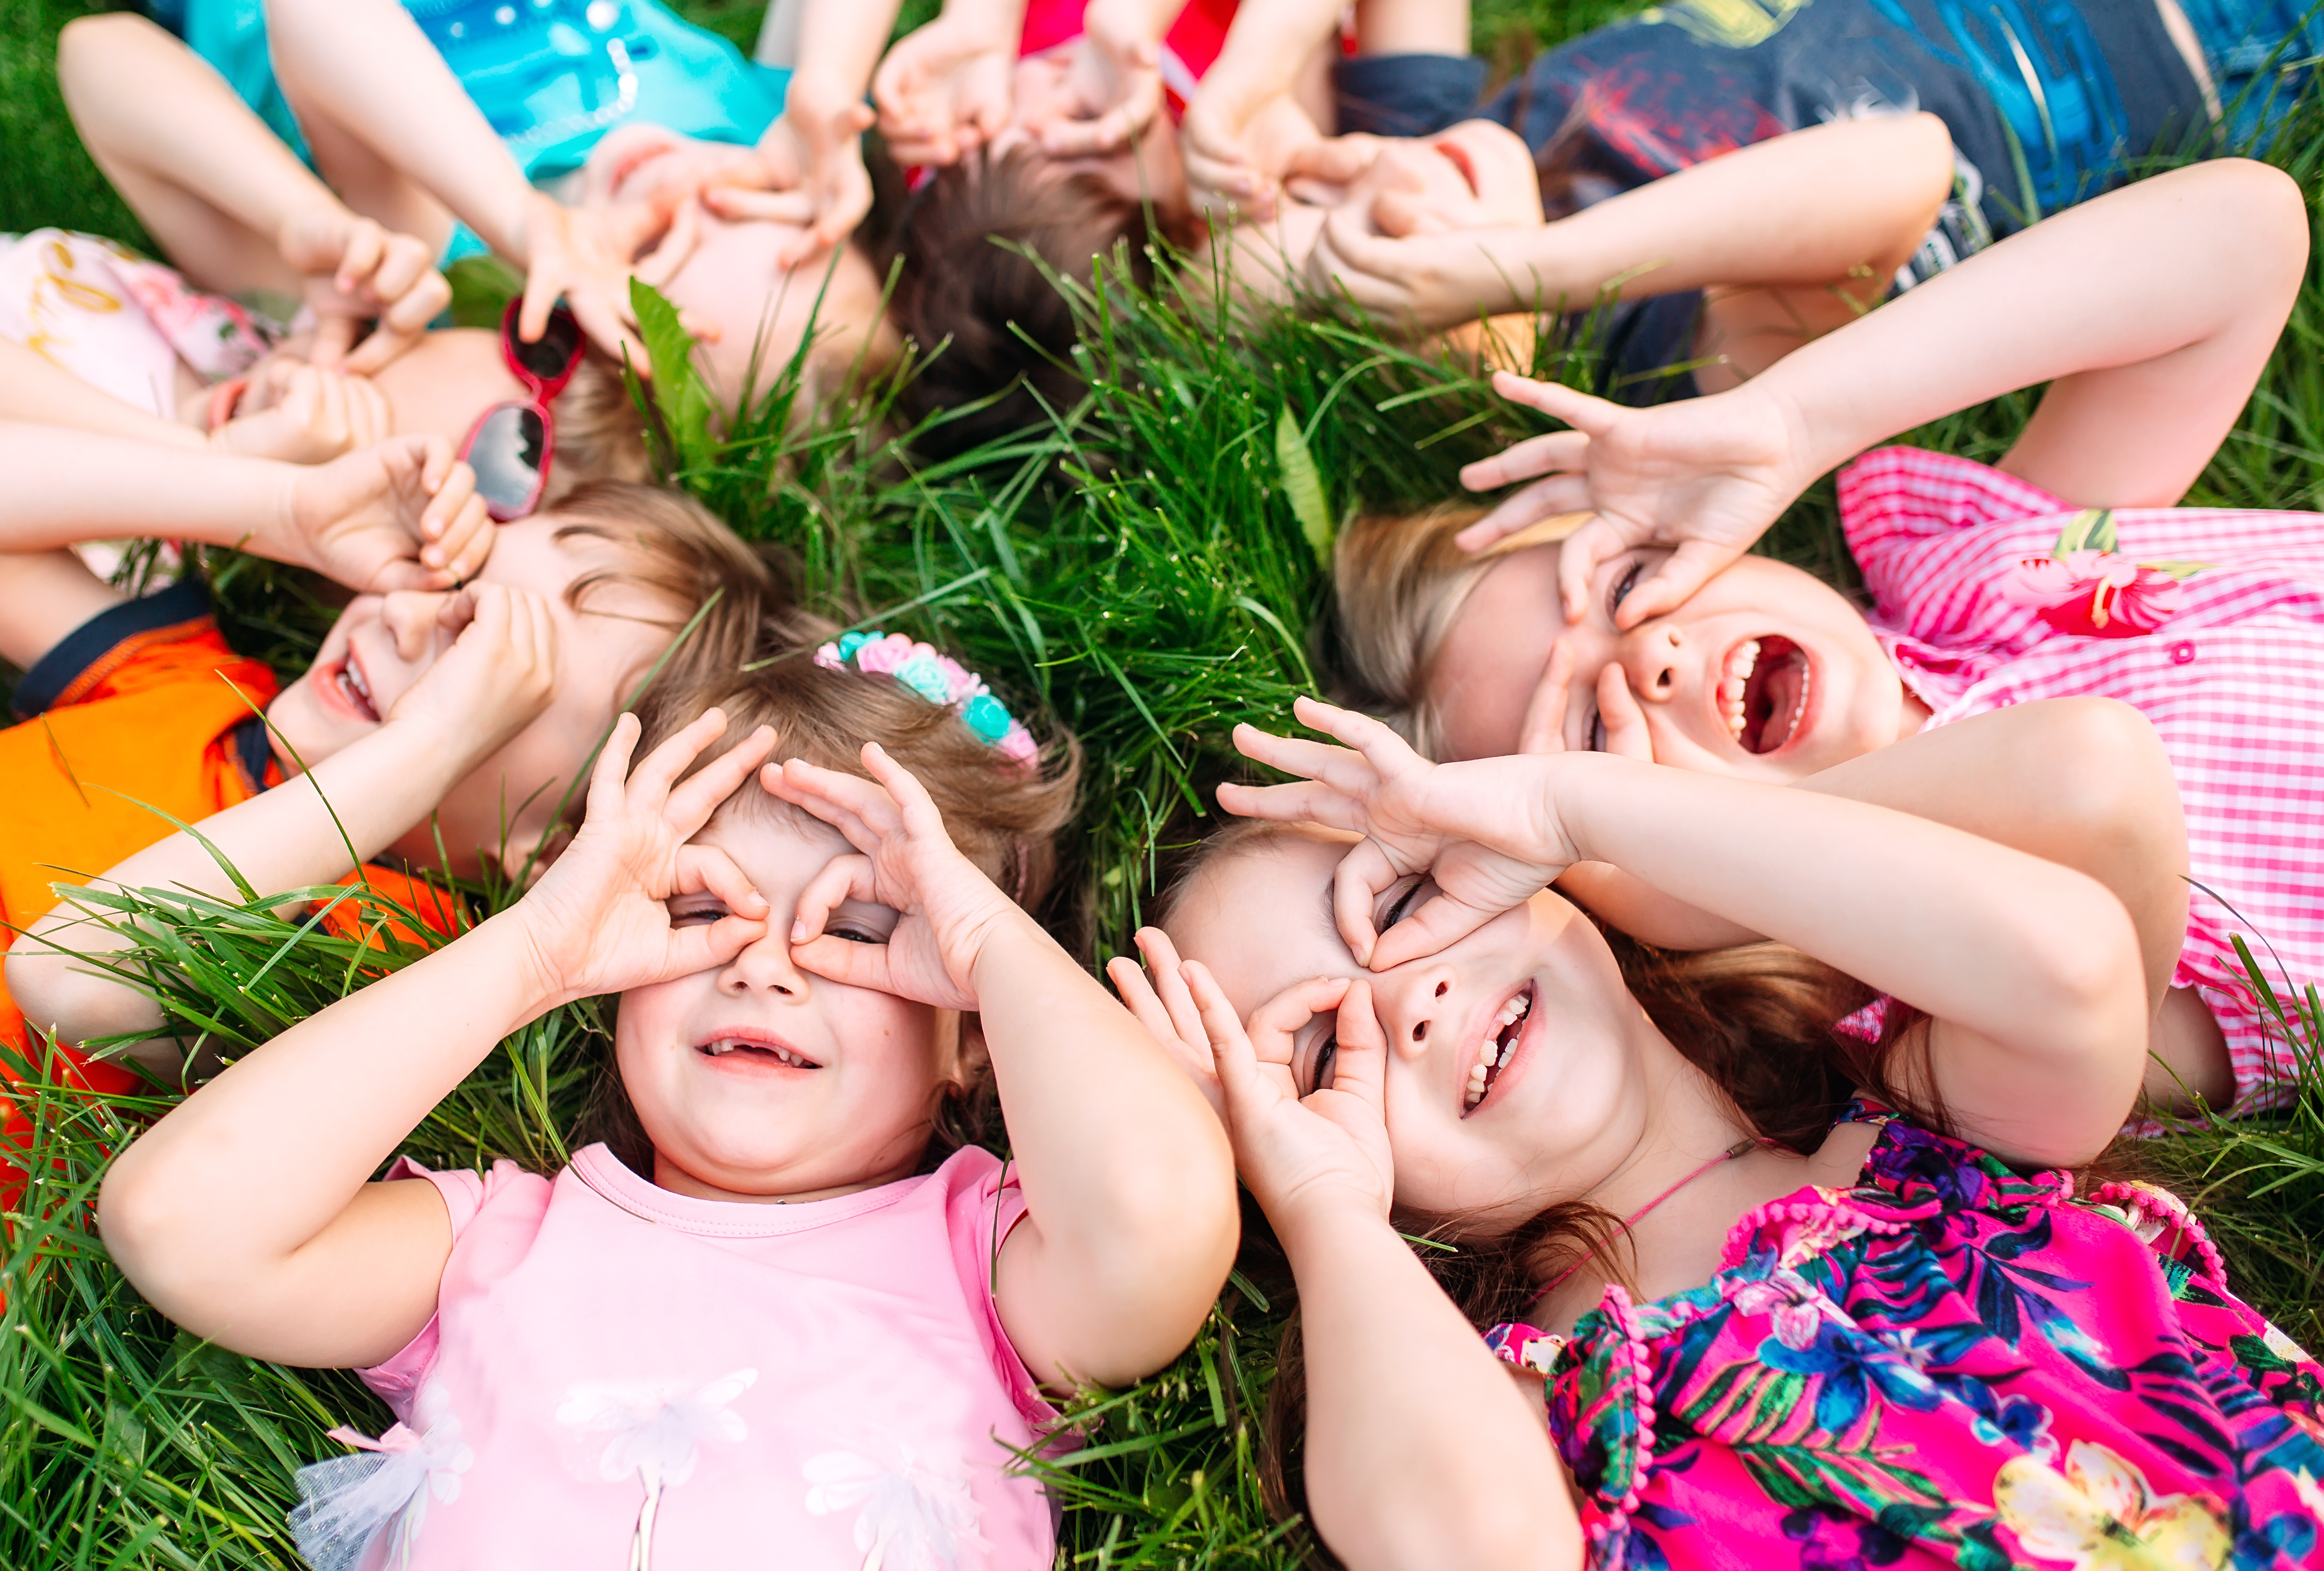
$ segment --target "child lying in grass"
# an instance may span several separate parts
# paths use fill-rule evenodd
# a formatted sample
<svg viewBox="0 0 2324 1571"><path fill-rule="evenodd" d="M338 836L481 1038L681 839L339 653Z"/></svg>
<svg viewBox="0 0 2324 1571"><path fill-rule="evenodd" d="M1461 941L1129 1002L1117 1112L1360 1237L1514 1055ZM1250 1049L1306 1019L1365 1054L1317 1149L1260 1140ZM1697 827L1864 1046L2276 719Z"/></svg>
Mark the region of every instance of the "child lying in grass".
<svg viewBox="0 0 2324 1571"><path fill-rule="evenodd" d="M2310 514L2167 510L2202 471L2249 396L2299 289L2309 243L2304 203L2291 179L2255 163L2225 160L2163 175L2049 219L1724 395L1639 412L1510 378L1503 391L1574 424L1468 471L1479 487L1548 473L1483 519L1378 520L1350 531L1339 547L1339 613L1352 693L1442 758L1591 747L1745 778L1790 783L1928 728L2030 698L2098 694L2135 704L2163 733L2186 805L2199 896L2160 1031L2148 1092L2161 1104L2263 1105L2288 1052L2233 951L2236 932L2264 937L2294 979L2324 975L2324 812L2305 770L2324 723L2324 621L2317 612L2324 521ZM1742 552L1814 478L1876 441L2004 391L2048 380L2052 387L2000 469L1895 448L1863 459L1842 478L1841 519L1875 602L1869 623L1845 597L1801 571ZM1683 948L1735 942L1738 933L1585 868L1566 887L1637 936Z"/></svg>
<svg viewBox="0 0 2324 1571"><path fill-rule="evenodd" d="M1055 1555L1052 1508L1016 1456L1046 1444L1052 1392L1137 1379L1177 1354L1210 1309L1237 1243L1235 1187L1219 1125L1167 1054L1014 903L1041 898L1074 795L1073 771L1028 764L1029 740L964 672L901 639L851 635L843 645L670 692L647 716L648 756L632 771L641 722L624 714L595 768L581 833L526 898L453 943L286 1032L193 1094L115 1162L99 1201L106 1245L134 1284L188 1331L256 1358L359 1367L400 1421L360 1454L304 1469L292 1530L313 1565L732 1566L770 1555L786 1565L1047 1567ZM433 1106L521 1025L567 1001L618 994L601 1134L557 1174L378 1170ZM1007 1116L1010 1162L966 1142L994 1096Z"/></svg>
<svg viewBox="0 0 2324 1571"><path fill-rule="evenodd" d="M1216 836L1143 940L1158 997L1124 960L1114 970L1143 1018L1217 1085L1241 1170L1287 1252L1300 1296L1301 1368L1270 1394L1304 1450L1305 1503L1324 1543L1350 1567L2108 1565L2306 1566L2324 1529L2324 1371L2228 1291L2221 1259L2181 1203L2156 1188L2087 1172L2135 1103L2152 1014L2176 958L2188 850L2167 758L2135 712L2103 701L2028 706L1900 742L1856 792L1790 790L1574 750L1430 766L1375 720L1303 700L1298 715L1345 746L1237 731L1238 746L1292 784L1220 789L1223 805L1262 821ZM1776 942L1711 958L1623 957L1546 883L1588 859ZM1873 800L1938 778L1955 794L2067 792L2086 806L2077 870ZM1850 978L1898 1001L1877 1045L1831 1030L1863 991ZM1457 1309L1397 1230L1444 1233L1459 1249L1425 1257L1466 1291ZM1977 733L2019 742L2025 772L1997 771Z"/></svg>
<svg viewBox="0 0 2324 1571"><path fill-rule="evenodd" d="M739 665L782 601L770 568L699 508L671 492L606 482L572 493L558 510L494 528L441 442L405 437L314 469L179 452L127 440L19 425L0 429L13 484L0 506L0 626L9 639L0 654L27 670L14 696L21 723L0 734L0 768L11 794L0 879L11 947L0 1047L35 1057L23 1019L68 1043L153 1034L163 1024L153 1002L101 964L124 940L70 899L69 885L104 876L117 887L186 887L225 900L241 899L220 856L265 894L330 884L376 858L470 877L492 864L513 877L556 835L590 752L696 611L716 602L664 674ZM91 575L61 545L131 535L203 539L324 568L355 593L304 676L282 688L264 664L234 655L217 632L198 582L132 601ZM65 1049L66 1061L106 1091L135 1089L134 1073ZM153 1043L140 1056L157 1072L178 1067L173 1047ZM402 887L391 873L367 871L392 896ZM429 896L410 903L452 923Z"/></svg>
<svg viewBox="0 0 2324 1571"><path fill-rule="evenodd" d="M241 321L231 303L189 292L164 268L125 262L101 243L47 232L18 241L0 276L23 281L25 331L10 332L15 289L0 298L0 330L39 353L7 346L0 409L15 417L311 463L392 432L440 433L471 460L496 517L514 517L593 479L642 480L649 470L641 420L613 357L586 341L573 315L558 310L528 343L512 316L498 332L429 326L450 296L428 243L356 216L304 167L198 58L142 17L116 14L69 30L60 55L66 93L88 150L165 252L207 289L297 294L318 316L314 333L268 347L247 334L197 343L180 317ZM71 385L64 370L113 396L103 400ZM155 279L169 286L158 310L145 304ZM126 301L114 274L148 287Z"/></svg>
<svg viewBox="0 0 2324 1571"><path fill-rule="evenodd" d="M677 303L703 343L700 359L722 400L733 403L757 359L761 390L806 339L812 316L822 325L808 351L809 366L832 381L866 356L877 366L893 354L878 308L881 285L860 248L840 245L861 209L827 226L821 196L734 189L771 178L745 151L639 124L608 138L561 188L574 205L535 188L411 16L392 0L336 0L318 7L276 6L271 14L270 55L327 180L359 211L450 256L490 248L528 270L519 337L538 340L559 297L598 346L645 371L650 361L632 332L632 271ZM246 114L233 142L209 137L234 95L178 41L134 15L77 20L60 41L60 74L82 133L106 168L134 166L124 194L147 188L163 207L199 198L184 212L165 212L155 234L174 255L181 243L215 256L253 225L266 234L237 182L253 133L275 143L272 162L297 161ZM789 178L819 192L832 165L849 161L878 41L806 76L854 85L833 113L841 123ZM185 93L189 69L208 83L208 113L192 138L167 107ZM210 277L212 287L249 288L251 283ZM779 120L770 137L790 136Z"/></svg>

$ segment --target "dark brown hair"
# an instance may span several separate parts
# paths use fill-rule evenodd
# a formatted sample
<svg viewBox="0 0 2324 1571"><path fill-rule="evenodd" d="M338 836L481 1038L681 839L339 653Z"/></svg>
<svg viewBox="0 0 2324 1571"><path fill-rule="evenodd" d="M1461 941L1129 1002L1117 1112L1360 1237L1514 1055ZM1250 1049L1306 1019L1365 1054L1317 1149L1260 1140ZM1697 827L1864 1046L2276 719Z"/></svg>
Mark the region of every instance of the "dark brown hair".
<svg viewBox="0 0 2324 1571"><path fill-rule="evenodd" d="M831 624L802 613L789 617L755 659L682 682L661 681L636 708L641 722L639 758L714 705L725 713L727 729L687 772L697 770L765 724L776 729L778 758L795 758L868 778L860 757L864 743L876 742L919 781L937 805L955 846L1021 906L1034 909L1047 896L1056 870L1056 838L1074 812L1080 762L1078 745L1069 734L1053 727L1038 759L1029 766L1010 762L970 731L955 708L932 703L890 676L816 665L812 651L838 630ZM918 1171L928 1171L964 1144L992 1144L1002 1133L989 1065L978 1057L969 1082L941 1088ZM580 1142L603 1141L632 1170L651 1176L653 1152L611 1061L602 1070L581 1123ZM721 812L796 812L765 795L755 783L745 785Z"/></svg>
<svg viewBox="0 0 2324 1571"><path fill-rule="evenodd" d="M1130 280L1143 289L1152 282L1148 211L1092 171L1061 170L1022 146L994 159L980 152L936 172L909 201L899 231L899 268L891 310L894 323L928 357L900 395L904 409L915 419L991 399L991 404L925 432L918 445L933 456L948 455L1039 422L1044 406L1062 411L1078 398L1083 380L1070 366L1078 330L1074 306L1056 280L1093 287L1100 259L1120 258Z"/></svg>

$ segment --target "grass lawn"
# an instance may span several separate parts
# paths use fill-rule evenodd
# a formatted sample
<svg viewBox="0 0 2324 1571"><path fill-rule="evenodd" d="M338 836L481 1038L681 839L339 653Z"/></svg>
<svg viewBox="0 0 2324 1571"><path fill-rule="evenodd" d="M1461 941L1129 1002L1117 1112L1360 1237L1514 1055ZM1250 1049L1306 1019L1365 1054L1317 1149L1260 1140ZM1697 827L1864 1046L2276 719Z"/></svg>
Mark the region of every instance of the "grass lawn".
<svg viewBox="0 0 2324 1571"><path fill-rule="evenodd" d="M1089 751L1084 835L1056 922L1094 958L1120 951L1150 894L1157 860L1204 827L1208 785L1236 768L1223 741L1235 721L1278 721L1313 678L1306 632L1323 592L1314 547L1283 477L1313 466L1327 525L1356 509L1417 505L1454 494L1457 465L1538 427L1460 370L1334 322L1276 318L1235 335L1194 297L1092 301L1085 340L1092 398L1054 427L925 471L901 462L881 387L795 431L782 389L725 436L678 432L670 471L750 536L788 543L806 563L808 593L843 615L958 647L1016 708L1047 709L1074 728ZM384 1411L348 1376L297 1373L217 1352L174 1335L109 1268L86 1219L103 1161L162 1098L42 1103L35 1181L7 1239L0 1337L0 1566L293 1566L283 1520L295 1466L338 1449L323 1432L339 1422L376 1433ZM1251 1460L1282 1309L1280 1279L1255 1250L1194 1347L1161 1377L1093 1403L1093 1440L1057 1474L1072 1565L1268 1567L1297 1561L1304 1540L1260 1509ZM2153 1152L2227 1250L2241 1287L2310 1346L2324 1341L2324 1289L2312 1241L2324 1236L2324 1067L2313 1056L2297 1103L2284 1114L2158 1141ZM380 955L243 907L147 905L169 1004L235 1052L327 1002ZM83 8L73 0L0 0L0 230L57 223L141 238L71 138L48 65L55 28ZM514 1037L414 1135L411 1151L429 1163L563 1160L564 1134L603 1051L590 1006L558 1012ZM2190 501L2209 504L2324 509L2324 283L2315 272L2258 395ZM303 662L317 619L286 574L212 561L220 608L235 637L284 662ZM1480 36L1550 40L1631 7L1618 3L1477 0ZM1826 484L1796 507L1770 547L1849 583ZM2003 450L2031 406L2015 397L1952 418L1913 439L1980 458ZM744 42L756 32L750 0L699 0L688 9ZM2322 116L2282 144L2314 203ZM2314 1005L2284 991L2291 1031L2311 1046L2324 1039ZM1554 375L1587 347L1544 345L1542 370Z"/></svg>

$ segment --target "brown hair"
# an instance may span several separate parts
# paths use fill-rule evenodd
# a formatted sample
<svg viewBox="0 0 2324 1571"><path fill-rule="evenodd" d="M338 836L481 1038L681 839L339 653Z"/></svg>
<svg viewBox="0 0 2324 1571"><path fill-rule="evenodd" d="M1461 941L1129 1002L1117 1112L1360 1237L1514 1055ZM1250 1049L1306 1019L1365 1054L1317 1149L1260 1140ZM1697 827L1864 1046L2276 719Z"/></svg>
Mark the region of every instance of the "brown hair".
<svg viewBox="0 0 2324 1571"><path fill-rule="evenodd" d="M705 673L688 682L662 681L640 704L639 758L714 705L724 712L727 729L687 772L699 769L765 723L779 732L778 755L868 778L860 757L863 744L875 741L927 788L959 850L1022 907L1034 908L1047 896L1057 868L1056 838L1074 814L1080 761L1078 744L1056 727L1036 763L1012 764L969 730L956 708L931 703L889 675L826 668L813 662L811 650L838 629L804 613L790 617L753 663ZM980 1064L966 1085L946 1085L939 1094L919 1170L927 1172L964 1144L989 1143L1001 1134L989 1064ZM650 1176L653 1152L610 1061L601 1072L582 1120L581 1140L602 1140L633 1171ZM721 808L753 811L795 812L750 784Z"/></svg>
<svg viewBox="0 0 2324 1571"><path fill-rule="evenodd" d="M900 402L913 418L991 400L920 436L918 446L933 455L946 456L1039 422L1044 407L1062 411L1078 398L1084 379L1070 366L1078 332L1074 303L1057 280L1093 288L1099 259L1121 258L1129 278L1142 289L1153 280L1147 209L1089 170L1059 170L1029 148L1019 147L994 159L981 152L936 173L910 200L899 229L893 321L928 357L902 391Z"/></svg>
<svg viewBox="0 0 2324 1571"><path fill-rule="evenodd" d="M1499 559L1520 550L1565 538L1586 515L1562 515L1540 521L1471 555L1454 544L1454 536L1483 516L1483 509L1449 502L1416 515L1366 515L1342 530L1334 551L1334 601L1332 616L1341 702L1379 714L1426 757L1442 757L1442 725L1426 696L1434 665L1466 598Z"/></svg>
<svg viewBox="0 0 2324 1571"><path fill-rule="evenodd" d="M650 473L645 419L622 381L619 363L593 344L586 344L570 381L554 401L555 446L541 510L553 510L575 490L598 481L647 482Z"/></svg>

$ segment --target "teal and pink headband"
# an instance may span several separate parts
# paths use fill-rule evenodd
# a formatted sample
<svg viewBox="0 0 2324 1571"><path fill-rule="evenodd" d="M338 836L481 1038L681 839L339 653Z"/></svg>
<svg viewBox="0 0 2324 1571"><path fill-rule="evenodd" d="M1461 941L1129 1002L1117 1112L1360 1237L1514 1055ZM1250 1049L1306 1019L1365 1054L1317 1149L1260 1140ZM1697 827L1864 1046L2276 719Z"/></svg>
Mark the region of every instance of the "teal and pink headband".
<svg viewBox="0 0 2324 1571"><path fill-rule="evenodd" d="M980 677L927 644L874 629L847 632L816 650L815 662L820 667L889 675L934 705L958 706L960 717L970 732L1011 763L1032 765L1039 749L1031 735L991 693Z"/></svg>

